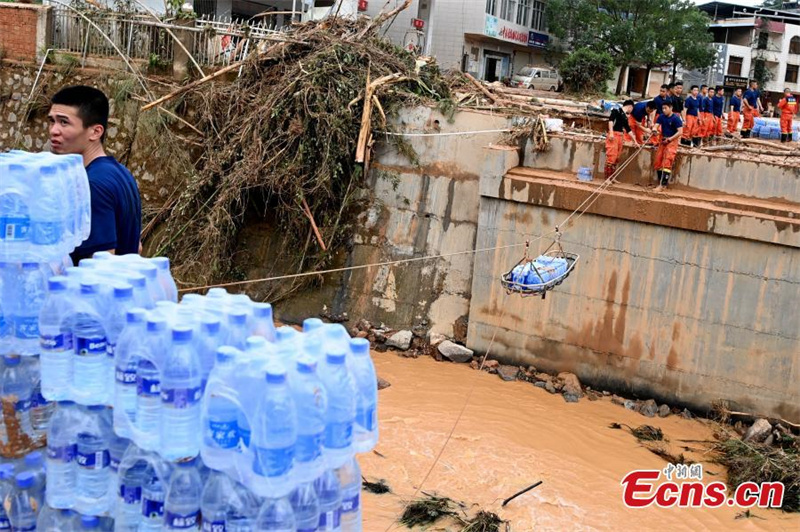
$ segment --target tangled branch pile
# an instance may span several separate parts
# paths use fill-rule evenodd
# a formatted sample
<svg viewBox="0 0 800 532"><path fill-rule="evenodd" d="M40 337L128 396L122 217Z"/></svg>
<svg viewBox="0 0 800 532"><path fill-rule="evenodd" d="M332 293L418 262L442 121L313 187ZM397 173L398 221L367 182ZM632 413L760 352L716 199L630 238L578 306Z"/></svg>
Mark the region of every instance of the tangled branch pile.
<svg viewBox="0 0 800 532"><path fill-rule="evenodd" d="M374 23L335 18L298 25L281 41L249 57L235 83L205 83L188 92L182 105L196 113L195 125L206 136L195 173L179 200L172 206L158 235L157 250L172 257L182 284L208 283L231 277L238 233L247 214L272 219L285 240L281 249L295 258L296 267L306 270L323 267L332 257L331 250L341 249L357 209L356 189L363 184L363 166L355 162L367 86L372 81L376 96L368 101L375 110L367 124L371 130L391 130L390 119L400 107L426 102L440 102L449 99L449 90L434 63L419 64L410 54L379 37ZM391 75L391 81L374 88L375 80Z"/></svg>

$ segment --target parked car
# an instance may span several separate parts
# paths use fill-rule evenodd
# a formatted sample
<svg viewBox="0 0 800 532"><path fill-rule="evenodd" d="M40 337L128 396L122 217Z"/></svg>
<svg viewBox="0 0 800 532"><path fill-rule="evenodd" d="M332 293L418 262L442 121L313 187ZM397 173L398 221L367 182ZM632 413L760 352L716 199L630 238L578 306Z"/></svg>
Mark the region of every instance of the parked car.
<svg viewBox="0 0 800 532"><path fill-rule="evenodd" d="M509 86L530 89L555 91L558 90L562 83L557 71L546 67L526 66L514 75Z"/></svg>

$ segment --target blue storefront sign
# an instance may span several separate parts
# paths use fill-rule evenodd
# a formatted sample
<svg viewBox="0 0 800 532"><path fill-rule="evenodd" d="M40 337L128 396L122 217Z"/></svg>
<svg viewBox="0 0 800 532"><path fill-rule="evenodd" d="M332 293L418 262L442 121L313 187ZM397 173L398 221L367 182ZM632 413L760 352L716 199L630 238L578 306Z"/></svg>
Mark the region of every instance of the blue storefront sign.
<svg viewBox="0 0 800 532"><path fill-rule="evenodd" d="M545 48L549 40L549 36L548 35L532 31L530 30L528 38L528 46L536 48Z"/></svg>

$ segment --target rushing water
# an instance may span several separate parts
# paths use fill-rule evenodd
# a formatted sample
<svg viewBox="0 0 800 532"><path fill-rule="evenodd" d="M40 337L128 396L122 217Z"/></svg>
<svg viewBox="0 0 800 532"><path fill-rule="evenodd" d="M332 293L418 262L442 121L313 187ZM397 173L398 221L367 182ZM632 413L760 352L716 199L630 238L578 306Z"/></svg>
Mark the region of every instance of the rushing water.
<svg viewBox="0 0 800 532"><path fill-rule="evenodd" d="M702 420L686 420L677 416L649 419L611 403L608 399L567 404L560 395L552 395L525 382L504 383L497 376L471 370L465 365L438 363L429 358L407 359L388 353L373 355L379 375L392 385L380 392L380 441L376 449L383 457L373 453L359 458L367 480L385 479L394 493L383 495L364 494L364 532L404 529L393 523L403 507L403 501L412 497L441 448L473 385L474 391L456 431L422 490L492 510L511 523L511 531L649 531L690 532L767 531L800 532L800 515L755 508L750 512L761 518L736 518L740 508L696 509L664 508L628 509L622 504L620 479L634 469L663 469L667 462L641 446L629 432L607 428L612 421L637 426L645 423L660 427L672 444L672 452L684 452L690 460L702 462L705 470L719 475L705 477L704 482L726 479L722 467L708 462L701 452L685 452L676 443L678 439L701 440L712 439L711 430ZM540 479L543 484L501 508L502 500ZM443 522L438 530L461 530Z"/></svg>

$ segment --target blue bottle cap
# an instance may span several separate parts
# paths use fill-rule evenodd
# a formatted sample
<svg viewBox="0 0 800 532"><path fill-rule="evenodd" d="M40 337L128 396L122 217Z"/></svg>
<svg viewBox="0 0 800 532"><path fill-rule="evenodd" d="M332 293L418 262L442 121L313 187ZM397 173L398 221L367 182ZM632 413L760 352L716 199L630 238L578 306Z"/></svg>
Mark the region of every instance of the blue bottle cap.
<svg viewBox="0 0 800 532"><path fill-rule="evenodd" d="M349 343L350 343L350 348L352 353L356 355L368 355L369 351L370 345L368 340L364 338L352 338Z"/></svg>
<svg viewBox="0 0 800 532"><path fill-rule="evenodd" d="M81 270L79 267L71 266L72 267L67 267L64 271L67 277L77 277L83 274L85 270Z"/></svg>
<svg viewBox="0 0 800 532"><path fill-rule="evenodd" d="M165 257L155 257L151 258L151 262L160 270L165 271L169 271L170 267L170 263L169 258Z"/></svg>
<svg viewBox="0 0 800 532"><path fill-rule="evenodd" d="M190 327L182 326L178 326L172 329L172 337L173 341L180 342L185 342L191 340L193 331Z"/></svg>
<svg viewBox="0 0 800 532"><path fill-rule="evenodd" d="M26 173L26 169L24 165L20 164L10 164L8 167L9 172L19 174L24 174Z"/></svg>
<svg viewBox="0 0 800 532"><path fill-rule="evenodd" d="M19 489L26 489L32 487L34 483L34 476L33 472L29 471L25 471L16 475L15 480L16 480L16 484Z"/></svg>
<svg viewBox="0 0 800 532"><path fill-rule="evenodd" d="M214 335L219 333L221 326L220 319L213 317L208 317L203 320L201 327L203 332Z"/></svg>
<svg viewBox="0 0 800 532"><path fill-rule="evenodd" d="M99 283L95 281L85 281L80 283L80 290L81 294L88 295L92 295L97 293L99 285Z"/></svg>
<svg viewBox="0 0 800 532"><path fill-rule="evenodd" d="M59 511L61 516L68 517L72 517L70 516L74 515L74 511L70 509L60 509Z"/></svg>
<svg viewBox="0 0 800 532"><path fill-rule="evenodd" d="M289 326L282 326L277 329L276 334L276 339L278 343L281 343L289 340L293 338L297 333L295 329Z"/></svg>
<svg viewBox="0 0 800 532"><path fill-rule="evenodd" d="M215 287L208 290L207 295L208 297L217 298L225 297L229 294L226 289L221 287Z"/></svg>
<svg viewBox="0 0 800 532"><path fill-rule="evenodd" d="M37 263L29 263L25 262L27 263L22 263L22 266L23 270L35 270L39 268L39 264Z"/></svg>
<svg viewBox="0 0 800 532"><path fill-rule="evenodd" d="M14 474L14 468L12 464L2 464L0 467L0 480L7 480L13 478Z"/></svg>
<svg viewBox="0 0 800 532"><path fill-rule="evenodd" d="M75 402L71 400L61 400L56 403L61 407L65 407L74 406Z"/></svg>
<svg viewBox="0 0 800 532"><path fill-rule="evenodd" d="M229 314L229 320L231 324L236 325L245 325L247 318L247 311L240 309L236 309Z"/></svg>
<svg viewBox="0 0 800 532"><path fill-rule="evenodd" d="M155 279L158 273L158 269L155 265L151 264L141 264L136 266L142 273L145 277L151 279Z"/></svg>
<svg viewBox="0 0 800 532"><path fill-rule="evenodd" d="M92 258L96 260L105 260L112 259L115 255L107 251L98 251L98 252L93 253Z"/></svg>
<svg viewBox="0 0 800 532"><path fill-rule="evenodd" d="M310 374L315 372L317 364L315 360L312 357L305 355L302 356L297 359L297 372L304 374Z"/></svg>
<svg viewBox="0 0 800 532"><path fill-rule="evenodd" d="M30 467L34 467L42 464L44 460L43 454L39 451L34 451L25 456L24 461L26 465Z"/></svg>
<svg viewBox="0 0 800 532"><path fill-rule="evenodd" d="M346 353L337 349L332 352L328 352L326 356L326 362L329 364L339 365L340 364L344 364L346 359Z"/></svg>
<svg viewBox="0 0 800 532"><path fill-rule="evenodd" d="M166 320L162 317L157 315L151 314L147 320L147 332L160 332L165 330L167 325Z"/></svg>
<svg viewBox="0 0 800 532"><path fill-rule="evenodd" d="M67 289L67 278L63 276L56 276L48 279L48 291L53 292L58 292L63 291Z"/></svg>
<svg viewBox="0 0 800 532"><path fill-rule="evenodd" d="M142 288L146 286L146 278L142 274L136 273L132 273L127 275L126 280L130 284L135 288Z"/></svg>
<svg viewBox="0 0 800 532"><path fill-rule="evenodd" d="M195 293L187 293L181 298L180 303L188 305L199 304L203 301L204 297L202 295Z"/></svg>
<svg viewBox="0 0 800 532"><path fill-rule="evenodd" d="M39 170L40 174L45 175L55 175L57 171L57 167L54 165L44 165L39 168Z"/></svg>
<svg viewBox="0 0 800 532"><path fill-rule="evenodd" d="M126 314L126 322L130 324L139 323L144 323L146 316L146 310L141 308L135 308L130 310Z"/></svg>
<svg viewBox="0 0 800 532"><path fill-rule="evenodd" d="M308 318L303 321L303 332L309 332L316 329L321 327L325 324L321 319L317 318Z"/></svg>
<svg viewBox="0 0 800 532"><path fill-rule="evenodd" d="M127 283L119 283L114 286L114 299L124 299L131 298L133 293L133 286Z"/></svg>
<svg viewBox="0 0 800 532"><path fill-rule="evenodd" d="M271 319L273 314L271 304L267 303L254 303L252 306L254 315L256 318L265 319Z"/></svg>
<svg viewBox="0 0 800 532"><path fill-rule="evenodd" d="M4 355L3 358L4 364L7 366L16 366L20 364L20 357L15 355Z"/></svg>
<svg viewBox="0 0 800 532"><path fill-rule="evenodd" d="M86 408L90 411L102 411L106 410L106 406L104 405L90 405Z"/></svg>
<svg viewBox="0 0 800 532"><path fill-rule="evenodd" d="M230 362L234 360L237 354L238 350L232 347L228 346L223 346L218 349L216 353L216 362L224 364Z"/></svg>
<svg viewBox="0 0 800 532"><path fill-rule="evenodd" d="M97 265L98 261L96 259L88 258L84 258L86 259L81 259L79 262L79 267L84 268L95 268Z"/></svg>
<svg viewBox="0 0 800 532"><path fill-rule="evenodd" d="M266 382L270 384L283 384L286 380L286 371L282 368L273 366L268 369L266 373Z"/></svg>
<svg viewBox="0 0 800 532"><path fill-rule="evenodd" d="M246 339L246 343L247 349L251 350L255 350L260 349L266 346L267 342L265 338L258 336L251 336Z"/></svg>
<svg viewBox="0 0 800 532"><path fill-rule="evenodd" d="M95 528L99 527L100 522L98 516L82 515L81 518L81 525L85 528Z"/></svg>

